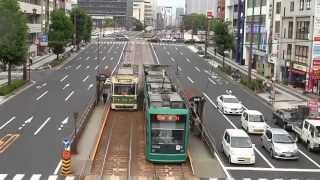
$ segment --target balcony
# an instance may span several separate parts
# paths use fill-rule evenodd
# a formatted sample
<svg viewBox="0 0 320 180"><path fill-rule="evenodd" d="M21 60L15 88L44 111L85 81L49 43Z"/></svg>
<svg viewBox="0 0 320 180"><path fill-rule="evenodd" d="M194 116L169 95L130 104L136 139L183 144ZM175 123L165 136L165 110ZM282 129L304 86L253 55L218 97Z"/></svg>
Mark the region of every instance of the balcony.
<svg viewBox="0 0 320 180"><path fill-rule="evenodd" d="M27 24L28 28L28 32L31 33L40 33L41 31L41 24Z"/></svg>
<svg viewBox="0 0 320 180"><path fill-rule="evenodd" d="M36 9L36 14L40 15L41 13L41 7L42 6L33 4L22 2L19 1L19 4L22 12L25 13L29 14L33 14L33 9Z"/></svg>

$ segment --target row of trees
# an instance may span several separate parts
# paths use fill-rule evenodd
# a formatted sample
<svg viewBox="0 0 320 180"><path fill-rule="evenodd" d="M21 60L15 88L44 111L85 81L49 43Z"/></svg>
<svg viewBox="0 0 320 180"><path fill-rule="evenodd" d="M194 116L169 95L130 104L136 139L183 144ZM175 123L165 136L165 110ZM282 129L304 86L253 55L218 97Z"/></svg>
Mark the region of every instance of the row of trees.
<svg viewBox="0 0 320 180"><path fill-rule="evenodd" d="M8 67L8 85L11 85L11 74L12 66L17 65L17 66L24 65L23 77L26 81L26 67L28 56L28 30L26 17L21 11L17 0L0 0L0 62L6 67ZM54 10L51 14L51 22L48 34L49 46L57 56L59 59L59 54L63 53L67 44L73 41L73 35L75 34L76 39L75 43L78 45L81 41L90 41L92 26L92 20L84 11L78 8L74 8L70 14L71 15L66 14L63 10Z"/></svg>

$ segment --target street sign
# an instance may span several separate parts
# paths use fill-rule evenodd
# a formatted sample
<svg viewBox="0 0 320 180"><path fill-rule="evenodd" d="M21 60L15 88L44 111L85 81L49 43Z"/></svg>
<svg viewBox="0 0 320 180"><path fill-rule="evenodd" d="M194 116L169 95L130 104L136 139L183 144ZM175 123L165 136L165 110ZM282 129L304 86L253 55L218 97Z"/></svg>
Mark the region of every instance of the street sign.
<svg viewBox="0 0 320 180"><path fill-rule="evenodd" d="M44 34L39 38L40 42L40 46L48 46L48 35L46 34Z"/></svg>
<svg viewBox="0 0 320 180"><path fill-rule="evenodd" d="M318 102L315 100L309 100L308 103L309 111L314 113L318 112Z"/></svg>
<svg viewBox="0 0 320 180"><path fill-rule="evenodd" d="M70 141L68 139L64 139L63 142L64 149L65 149L69 148L70 144Z"/></svg>
<svg viewBox="0 0 320 180"><path fill-rule="evenodd" d="M212 11L207 11L207 17L211 18L213 16Z"/></svg>

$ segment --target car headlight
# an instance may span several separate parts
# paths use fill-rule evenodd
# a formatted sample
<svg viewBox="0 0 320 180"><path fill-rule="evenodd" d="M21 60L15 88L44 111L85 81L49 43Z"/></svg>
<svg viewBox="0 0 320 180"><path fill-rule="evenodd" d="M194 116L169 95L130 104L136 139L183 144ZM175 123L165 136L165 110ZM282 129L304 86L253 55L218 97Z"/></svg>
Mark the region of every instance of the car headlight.
<svg viewBox="0 0 320 180"><path fill-rule="evenodd" d="M274 149L275 152L279 154L280 153L282 153L281 149L279 147L275 146Z"/></svg>

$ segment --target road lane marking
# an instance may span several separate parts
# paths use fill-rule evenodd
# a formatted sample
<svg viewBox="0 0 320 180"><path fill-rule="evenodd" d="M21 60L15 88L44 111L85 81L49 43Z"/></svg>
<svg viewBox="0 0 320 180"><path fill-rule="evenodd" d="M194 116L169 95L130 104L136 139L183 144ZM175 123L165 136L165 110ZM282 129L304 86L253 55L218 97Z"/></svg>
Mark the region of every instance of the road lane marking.
<svg viewBox="0 0 320 180"><path fill-rule="evenodd" d="M172 62L175 62L175 59L172 57L170 58Z"/></svg>
<svg viewBox="0 0 320 180"><path fill-rule="evenodd" d="M65 180L74 180L75 178L75 176L66 176Z"/></svg>
<svg viewBox="0 0 320 180"><path fill-rule="evenodd" d="M40 96L36 98L37 102L39 100L48 93L48 90L46 91L40 95Z"/></svg>
<svg viewBox="0 0 320 180"><path fill-rule="evenodd" d="M22 180L24 178L25 174L16 174L13 178L12 180Z"/></svg>
<svg viewBox="0 0 320 180"><path fill-rule="evenodd" d="M74 91L73 91L65 98L65 102L66 100L67 102L74 93Z"/></svg>
<svg viewBox="0 0 320 180"><path fill-rule="evenodd" d="M99 66L98 64L94 69L97 70Z"/></svg>
<svg viewBox="0 0 320 180"><path fill-rule="evenodd" d="M320 165L307 155L299 149L297 150L310 161L316 166L319 168L320 168Z"/></svg>
<svg viewBox="0 0 320 180"><path fill-rule="evenodd" d="M67 75L63 77L60 81L61 82L62 82L70 75Z"/></svg>
<svg viewBox="0 0 320 180"><path fill-rule="evenodd" d="M67 124L69 120L69 116L67 116L61 123L58 129L58 131L61 131L63 129L64 125L66 125Z"/></svg>
<svg viewBox="0 0 320 180"><path fill-rule="evenodd" d="M184 55L183 54L180 50L180 53L179 51L180 55Z"/></svg>
<svg viewBox="0 0 320 180"><path fill-rule="evenodd" d="M119 65L124 52L124 50L127 44L127 42L125 42L125 45L124 45L122 50L118 61L116 65L111 73L112 76L117 67Z"/></svg>
<svg viewBox="0 0 320 180"><path fill-rule="evenodd" d="M43 87L47 86L47 83L44 83L40 86Z"/></svg>
<svg viewBox="0 0 320 180"><path fill-rule="evenodd" d="M154 54L156 58L157 64L160 64L158 57L156 53L152 44L151 45L152 49Z"/></svg>
<svg viewBox="0 0 320 180"><path fill-rule="evenodd" d="M34 132L34 136L36 136L41 130L51 119L51 117L48 117L38 129Z"/></svg>
<svg viewBox="0 0 320 180"><path fill-rule="evenodd" d="M188 75L187 78L191 83L195 83L194 82Z"/></svg>
<svg viewBox="0 0 320 180"><path fill-rule="evenodd" d="M12 117L5 123L0 127L0 131L2 129L14 120L17 118L14 116Z"/></svg>
<svg viewBox="0 0 320 180"><path fill-rule="evenodd" d="M267 158L255 147L254 146L254 150L259 154L261 158L263 158L266 163L273 169L275 168ZM239 129L228 117L219 110L217 111L220 112L220 113L229 123L234 129ZM206 93L203 92L203 94L216 109L217 107L217 106Z"/></svg>
<svg viewBox="0 0 320 180"><path fill-rule="evenodd" d="M197 67L195 66L194 68L199 72L201 72L201 70Z"/></svg>
<svg viewBox="0 0 320 180"><path fill-rule="evenodd" d="M105 55L102 59L103 62L106 58L106 57Z"/></svg>
<svg viewBox="0 0 320 180"><path fill-rule="evenodd" d="M107 65L103 68L108 69L108 65Z"/></svg>
<svg viewBox="0 0 320 180"><path fill-rule="evenodd" d="M242 171L265 171L269 172L267 171L276 172L320 172L320 169L306 169L290 168L270 168L254 167L226 167L227 170Z"/></svg>
<svg viewBox="0 0 320 180"><path fill-rule="evenodd" d="M18 128L19 130L23 129L23 127L27 126L25 125L31 123L34 117L35 116L32 116L29 118Z"/></svg>
<svg viewBox="0 0 320 180"><path fill-rule="evenodd" d="M88 75L81 81L85 82L89 77L89 75Z"/></svg>
<svg viewBox="0 0 320 180"><path fill-rule="evenodd" d="M58 175L50 175L48 179L49 180L57 180L58 179Z"/></svg>
<svg viewBox="0 0 320 180"><path fill-rule="evenodd" d="M178 65L178 70L181 71L182 71L181 67L179 66Z"/></svg>
<svg viewBox="0 0 320 180"><path fill-rule="evenodd" d="M190 59L186 57L187 58L185 58L187 62L191 63Z"/></svg>
<svg viewBox="0 0 320 180"><path fill-rule="evenodd" d="M56 168L55 169L53 173L53 175L57 175L59 171L62 164L62 160L60 160L59 163L58 163Z"/></svg>
<svg viewBox="0 0 320 180"><path fill-rule="evenodd" d="M88 86L88 90L90 90L93 86L93 84L91 84Z"/></svg>
<svg viewBox="0 0 320 180"><path fill-rule="evenodd" d="M110 61L113 61L114 57L112 57L111 56Z"/></svg>
<svg viewBox="0 0 320 180"><path fill-rule="evenodd" d="M90 57L89 56L85 59L88 60L89 60Z"/></svg>
<svg viewBox="0 0 320 180"><path fill-rule="evenodd" d="M63 90L64 90L71 85L69 83L65 85L62 89Z"/></svg>
<svg viewBox="0 0 320 180"><path fill-rule="evenodd" d="M167 50L167 54L170 55L170 52L168 51Z"/></svg>
<svg viewBox="0 0 320 180"><path fill-rule="evenodd" d="M77 66L76 69L76 70L80 69L80 68L82 65L81 64Z"/></svg>
<svg viewBox="0 0 320 180"><path fill-rule="evenodd" d="M94 60L97 60L97 57L95 57Z"/></svg>
<svg viewBox="0 0 320 180"><path fill-rule="evenodd" d="M31 180L40 180L41 176L41 174L33 174L30 179Z"/></svg>
<svg viewBox="0 0 320 180"><path fill-rule="evenodd" d="M0 180L5 180L5 178L9 175L7 174L0 174Z"/></svg>
<svg viewBox="0 0 320 180"><path fill-rule="evenodd" d="M218 154L215 152L214 155L215 153L215 157L217 157L218 162L222 168L227 177L227 179L232 180L232 177L226 168L226 167L223 163Z"/></svg>
<svg viewBox="0 0 320 180"><path fill-rule="evenodd" d="M207 79L214 85L216 85L216 82L214 81L210 78Z"/></svg>
<svg viewBox="0 0 320 180"><path fill-rule="evenodd" d="M90 67L90 65L86 66L86 69L89 69Z"/></svg>

